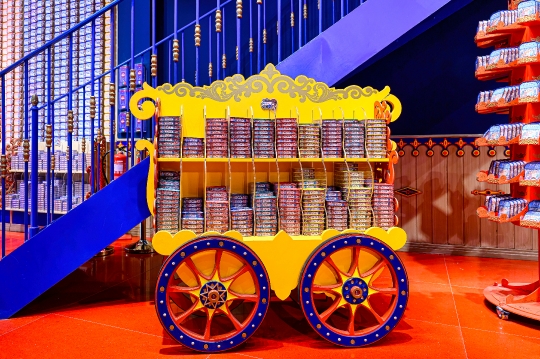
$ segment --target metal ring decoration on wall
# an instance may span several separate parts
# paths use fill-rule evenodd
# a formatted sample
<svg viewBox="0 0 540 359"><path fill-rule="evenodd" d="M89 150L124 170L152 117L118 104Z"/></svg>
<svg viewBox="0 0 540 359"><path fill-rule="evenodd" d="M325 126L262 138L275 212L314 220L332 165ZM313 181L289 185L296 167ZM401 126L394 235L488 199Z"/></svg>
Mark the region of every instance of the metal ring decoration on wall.
<svg viewBox="0 0 540 359"><path fill-rule="evenodd" d="M164 263L159 276L155 296L157 314L164 328L178 342L192 349L209 353L228 350L245 342L261 324L268 309L270 298L270 287L267 272L257 255L244 244L229 237L216 235L196 238L179 247Z"/></svg>
<svg viewBox="0 0 540 359"><path fill-rule="evenodd" d="M391 248L376 238L360 234L346 234L337 236L325 242L317 248L306 262L300 278L299 295L303 312L313 329L323 338L337 345L348 347L358 347L371 344L381 339L397 326L404 313L407 304L409 291L407 275L402 262Z"/></svg>

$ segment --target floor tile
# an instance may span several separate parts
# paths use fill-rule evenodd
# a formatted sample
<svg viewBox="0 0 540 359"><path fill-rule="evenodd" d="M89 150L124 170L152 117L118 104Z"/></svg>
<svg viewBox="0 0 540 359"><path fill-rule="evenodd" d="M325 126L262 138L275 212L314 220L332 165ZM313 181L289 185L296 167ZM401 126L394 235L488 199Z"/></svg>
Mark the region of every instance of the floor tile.
<svg viewBox="0 0 540 359"><path fill-rule="evenodd" d="M0 336L12 331L29 324L43 317L45 315L38 315L34 316L24 316L26 317L8 319L0 320Z"/></svg>
<svg viewBox="0 0 540 359"><path fill-rule="evenodd" d="M457 316L454 307L454 302L451 290L449 285L417 282L410 282L409 299L405 315L406 318L421 320L432 322L457 326L458 322Z"/></svg>
<svg viewBox="0 0 540 359"><path fill-rule="evenodd" d="M443 284L448 284L448 278L444 261L444 256L440 255L426 254L399 252L398 254L404 263L405 268L409 279L409 281L418 281Z"/></svg>
<svg viewBox="0 0 540 359"><path fill-rule="evenodd" d="M538 358L540 355L540 339L520 336L489 332L463 328L463 334L467 352L468 359L497 359L520 358Z"/></svg>
<svg viewBox="0 0 540 359"><path fill-rule="evenodd" d="M479 288L484 288L491 285L495 282L500 283L503 278L507 279L511 282L534 282L538 280L538 262L487 258L447 256L449 257L445 257L451 284L455 285Z"/></svg>
<svg viewBox="0 0 540 359"><path fill-rule="evenodd" d="M467 328L478 329L495 332L502 334L511 334L528 336L540 339L540 322L530 320L517 316L511 316L510 320L505 321L498 318L493 305L484 300L483 289L459 287L453 287L455 301L461 326Z"/></svg>

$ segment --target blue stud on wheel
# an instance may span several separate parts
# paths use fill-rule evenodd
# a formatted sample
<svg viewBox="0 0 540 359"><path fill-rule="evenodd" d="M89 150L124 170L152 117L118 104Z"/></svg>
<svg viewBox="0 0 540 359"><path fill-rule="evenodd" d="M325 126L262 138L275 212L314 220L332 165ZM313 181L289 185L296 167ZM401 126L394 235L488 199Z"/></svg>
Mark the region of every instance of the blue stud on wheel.
<svg viewBox="0 0 540 359"><path fill-rule="evenodd" d="M245 342L261 324L268 309L270 298L270 287L267 273L262 263L256 254L241 242L225 236L209 236L197 238L179 247L164 263L159 276L155 296L157 313L164 328L178 342L194 350L212 353L228 350Z"/></svg>
<svg viewBox="0 0 540 359"><path fill-rule="evenodd" d="M349 347L358 347L371 344L381 339L394 329L403 315L406 307L409 292L407 275L402 262L391 248L376 238L360 234L344 234L332 238L320 245L305 263L299 282L299 294L303 311L309 323L320 336L337 345Z"/></svg>

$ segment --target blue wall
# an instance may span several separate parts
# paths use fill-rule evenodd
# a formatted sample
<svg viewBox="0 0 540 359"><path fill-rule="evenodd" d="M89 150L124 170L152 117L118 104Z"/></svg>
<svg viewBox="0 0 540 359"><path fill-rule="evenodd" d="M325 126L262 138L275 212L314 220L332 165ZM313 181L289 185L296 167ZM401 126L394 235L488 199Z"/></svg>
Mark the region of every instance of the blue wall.
<svg viewBox="0 0 540 359"><path fill-rule="evenodd" d="M476 0L471 3L385 57L335 86L342 87L353 84L381 89L386 85L390 86L392 91L402 102L403 112L399 120L391 125L392 133L401 135L462 134L483 134L491 124L508 122L508 118L500 115L478 115L474 109L478 92L503 86L504 84L493 82L482 82L475 79L474 74L476 56L489 54L493 49L478 49L474 42L478 21L489 19L491 14L506 7L506 0Z"/></svg>

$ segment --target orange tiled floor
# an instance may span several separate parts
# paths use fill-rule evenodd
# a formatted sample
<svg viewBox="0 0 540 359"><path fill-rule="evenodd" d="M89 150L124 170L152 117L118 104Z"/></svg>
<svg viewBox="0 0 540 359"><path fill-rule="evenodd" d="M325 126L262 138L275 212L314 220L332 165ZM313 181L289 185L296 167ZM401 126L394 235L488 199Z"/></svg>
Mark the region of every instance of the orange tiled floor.
<svg viewBox="0 0 540 359"><path fill-rule="evenodd" d="M163 330L156 317L152 300L155 282L162 260L160 255L133 256L124 254L121 247L131 241L126 239L115 242L116 252L113 256L91 260L37 300L13 319L0 321L0 358L202 358L311 358L470 358L488 359L503 358L540 358L540 323L513 317L508 321L499 321L492 306L483 301L482 289L505 276L514 281L534 281L538 275L538 263L520 261L405 253L399 254L405 263L411 286L409 304L405 315L398 327L383 340L370 347L355 349L342 349L327 343L316 335L303 318L300 308L292 301L272 302L269 312L258 332L243 346L233 352L221 354L197 354L173 342Z"/></svg>

